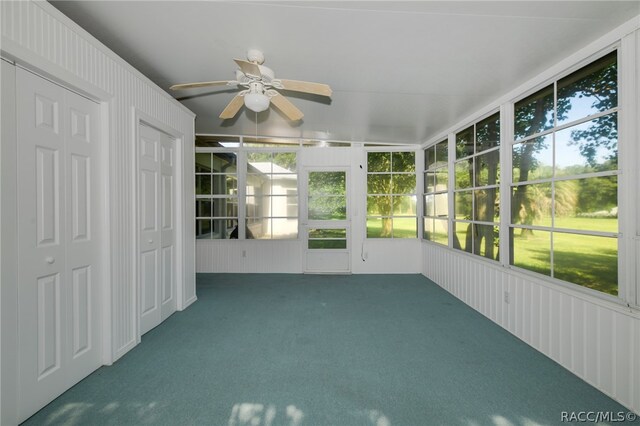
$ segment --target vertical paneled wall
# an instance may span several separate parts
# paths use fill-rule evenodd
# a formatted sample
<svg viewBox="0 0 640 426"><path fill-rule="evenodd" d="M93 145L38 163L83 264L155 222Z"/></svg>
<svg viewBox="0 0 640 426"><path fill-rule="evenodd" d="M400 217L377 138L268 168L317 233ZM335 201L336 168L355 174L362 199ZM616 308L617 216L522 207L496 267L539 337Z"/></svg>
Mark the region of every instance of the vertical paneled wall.
<svg viewBox="0 0 640 426"><path fill-rule="evenodd" d="M301 241L294 240L290 241L270 240L253 241L243 240L198 240L197 245L196 270L202 273L216 272L221 273L303 273L302 266L303 246Z"/></svg>
<svg viewBox="0 0 640 426"><path fill-rule="evenodd" d="M552 283L548 283L499 265L493 265L465 254L429 243L422 243L423 274L463 301L534 348L538 350L586 381L633 410L640 413L640 313L625 307L587 295L581 295Z"/></svg>
<svg viewBox="0 0 640 426"><path fill-rule="evenodd" d="M133 192L135 187L134 160L135 111L140 112L182 135L180 158L184 158L182 174L182 193L193 194L193 161L194 115L145 77L49 4L45 2L21 1L17 2L0 2L2 25L2 53L19 64L33 69L71 88L97 98L108 106L108 113L102 117L107 120L106 130L108 145L108 201L110 222L104 225L109 229L111 312L111 325L112 359L116 360L136 344L135 287L135 265L136 259L134 222L135 202ZM195 300L195 243L193 237L194 205L182 202L183 232L183 270L177 281L183 292L182 309Z"/></svg>

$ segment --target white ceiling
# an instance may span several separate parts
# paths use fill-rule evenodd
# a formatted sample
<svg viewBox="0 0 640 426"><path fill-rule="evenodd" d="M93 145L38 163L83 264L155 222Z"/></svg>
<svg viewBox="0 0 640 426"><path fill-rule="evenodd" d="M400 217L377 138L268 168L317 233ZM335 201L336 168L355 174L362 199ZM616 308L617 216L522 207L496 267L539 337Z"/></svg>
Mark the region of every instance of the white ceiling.
<svg viewBox="0 0 640 426"><path fill-rule="evenodd" d="M54 5L165 90L173 83L233 79L235 67L232 58L245 58L247 48L258 48L264 52L267 65L281 78L328 83L334 90L331 102L295 94L288 97L306 114L302 122L290 123L272 109L257 115L245 108L235 119L223 121L217 117L234 95L228 87L206 88L171 93L197 114L196 129L198 133L249 134L302 137L354 141L420 143L457 122L640 12L640 1L523 1L325 2L51 1Z"/></svg>

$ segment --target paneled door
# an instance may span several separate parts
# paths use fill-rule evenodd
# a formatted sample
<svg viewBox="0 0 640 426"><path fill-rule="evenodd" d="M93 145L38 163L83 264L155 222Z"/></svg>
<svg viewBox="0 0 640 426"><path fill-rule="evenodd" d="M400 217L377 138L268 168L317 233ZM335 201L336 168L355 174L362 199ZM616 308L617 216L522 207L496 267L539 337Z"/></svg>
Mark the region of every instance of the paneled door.
<svg viewBox="0 0 640 426"><path fill-rule="evenodd" d="M141 335L158 325L176 310L175 283L175 252L175 219L174 215L175 201L175 142L170 136L142 123L139 127L138 147L139 169L138 219L140 255L139 259L140 317Z"/></svg>
<svg viewBox="0 0 640 426"><path fill-rule="evenodd" d="M348 167L326 167L320 168L306 167L304 171L305 185L307 195L303 202L303 224L302 229L305 246L305 273L349 273L351 269L350 258L350 214L348 194Z"/></svg>
<svg viewBox="0 0 640 426"><path fill-rule="evenodd" d="M18 293L19 377L19 419L24 420L101 365L100 252L100 125L99 105L18 67L17 71L18 193L19 280Z"/></svg>

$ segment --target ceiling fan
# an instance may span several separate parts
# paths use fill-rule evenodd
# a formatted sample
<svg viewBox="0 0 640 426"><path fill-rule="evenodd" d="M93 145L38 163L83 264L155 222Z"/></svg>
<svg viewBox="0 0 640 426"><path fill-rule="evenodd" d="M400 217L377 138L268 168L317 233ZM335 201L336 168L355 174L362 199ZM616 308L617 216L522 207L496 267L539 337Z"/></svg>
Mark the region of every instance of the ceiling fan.
<svg viewBox="0 0 640 426"><path fill-rule="evenodd" d="M265 111L271 103L280 110L288 119L293 121L302 119L304 115L299 109L277 90L284 90L330 97L332 93L330 86L326 84L282 79L276 79L273 70L263 65L264 61L264 54L258 50L250 49L247 55L247 60L234 59L239 68L236 72L236 79L227 81L214 81L189 83L172 85L169 89L174 90L225 85L245 88L235 96L222 112L219 117L223 119L233 118L244 105L251 110L257 112Z"/></svg>

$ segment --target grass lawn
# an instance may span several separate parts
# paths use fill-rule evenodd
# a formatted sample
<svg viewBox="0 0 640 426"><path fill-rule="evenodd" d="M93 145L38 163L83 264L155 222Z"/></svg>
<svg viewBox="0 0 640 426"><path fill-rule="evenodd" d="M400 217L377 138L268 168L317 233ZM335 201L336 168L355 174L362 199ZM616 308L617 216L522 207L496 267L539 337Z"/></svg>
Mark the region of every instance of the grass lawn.
<svg viewBox="0 0 640 426"><path fill-rule="evenodd" d="M618 233L618 219L614 218L591 218L569 217L556 217L555 224L555 228L560 228L584 230L592 230L596 231ZM544 218L537 222L536 225L543 226L551 226L551 218Z"/></svg>
<svg viewBox="0 0 640 426"><path fill-rule="evenodd" d="M614 238L601 237L555 232L553 236L554 253L553 266L553 277L614 295L618 294L618 263L617 248L618 240ZM552 275L550 250L551 244L551 233L537 230L523 234L516 228L513 242L514 252L514 265L529 270L549 276ZM618 232L618 219L573 218L561 218L556 220L557 227L585 230L596 230L606 232ZM458 224L456 235L460 242L464 246L467 228L466 224ZM550 219L545 223L544 219L537 224L542 226L550 224Z"/></svg>
<svg viewBox="0 0 640 426"><path fill-rule="evenodd" d="M614 295L618 295L618 240L614 238L591 236L557 232L553 233L554 245L554 256L552 269L550 252L551 242L551 233L546 231L526 232L524 235L516 228L513 242L514 252L514 265L532 271L580 285ZM618 232L618 219L606 218L597 219L593 218L564 217L556 219L556 227L583 230L595 230L614 233ZM393 238L416 238L416 220L412 218L393 218ZM367 219L367 238L380 238L382 230L382 220L378 218ZM467 223L459 223L456 229L456 234L463 248L466 240ZM543 219L536 224L548 227L552 221ZM446 234L442 242L446 244Z"/></svg>
<svg viewBox="0 0 640 426"><path fill-rule="evenodd" d="M393 238L417 238L417 222L416 218L406 218L400 217L398 218L393 218L392 229L393 227ZM378 218L369 218L367 221L367 238L391 238L391 236L382 237L382 219Z"/></svg>

